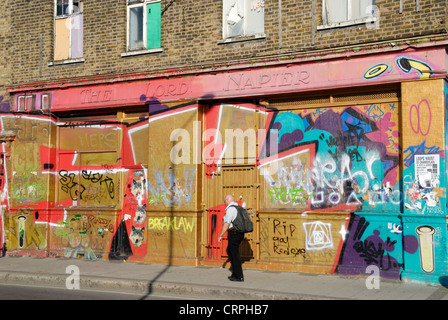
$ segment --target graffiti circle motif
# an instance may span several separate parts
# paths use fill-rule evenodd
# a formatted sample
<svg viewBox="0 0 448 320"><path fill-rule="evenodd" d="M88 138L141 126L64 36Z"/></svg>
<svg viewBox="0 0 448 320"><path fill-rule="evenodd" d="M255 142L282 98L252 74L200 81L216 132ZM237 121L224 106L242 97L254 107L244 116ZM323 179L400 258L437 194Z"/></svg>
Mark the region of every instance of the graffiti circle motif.
<svg viewBox="0 0 448 320"><path fill-rule="evenodd" d="M424 99L419 102L418 106L414 104L410 108L410 125L413 132L417 134L419 133L423 135L423 136L427 136L430 130L431 124L431 109L427 100L425 99ZM428 118L428 122L426 126L426 128L422 127L422 119L425 117L422 117L422 110L421 108L422 106L427 109ZM414 108L416 112L416 113L417 128L416 129L413 123L414 115L413 117L413 112Z"/></svg>
<svg viewBox="0 0 448 320"><path fill-rule="evenodd" d="M389 69L389 65L385 63L379 63L381 64L377 64L369 68L363 75L364 79L369 80L374 79L380 76L384 73Z"/></svg>

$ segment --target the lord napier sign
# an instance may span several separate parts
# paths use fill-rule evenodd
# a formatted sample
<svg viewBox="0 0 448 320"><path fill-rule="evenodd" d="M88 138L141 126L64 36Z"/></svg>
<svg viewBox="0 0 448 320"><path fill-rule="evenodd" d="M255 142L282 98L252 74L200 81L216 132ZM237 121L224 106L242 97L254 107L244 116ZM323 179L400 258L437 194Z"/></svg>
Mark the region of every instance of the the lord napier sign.
<svg viewBox="0 0 448 320"><path fill-rule="evenodd" d="M45 91L53 93L50 109L55 110L83 109L125 106L184 100L207 100L229 98L260 97L282 94L358 86L382 83L387 83L440 76L436 71L446 69L445 52L443 48L427 48L371 55L355 56L349 59L345 56L334 59L297 63L291 63L273 66L248 67L229 71L204 71L197 73L167 73L145 79L132 78L133 82L124 77L83 84L65 84L63 89L57 84L45 86ZM12 90L17 96L37 93L42 89L24 85Z"/></svg>

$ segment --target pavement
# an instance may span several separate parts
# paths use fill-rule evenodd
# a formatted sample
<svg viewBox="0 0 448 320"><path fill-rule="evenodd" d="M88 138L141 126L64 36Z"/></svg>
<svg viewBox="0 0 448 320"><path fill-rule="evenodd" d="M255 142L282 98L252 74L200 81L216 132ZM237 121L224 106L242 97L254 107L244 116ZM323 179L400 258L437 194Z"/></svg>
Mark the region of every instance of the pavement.
<svg viewBox="0 0 448 320"><path fill-rule="evenodd" d="M172 295L190 298L221 300L378 300L448 300L448 286L440 285L402 282L398 280L380 279L379 288L368 288L366 282L373 283L366 277L362 277L303 273L244 269L245 282L234 282L227 280L231 272L226 268L203 266L181 266L118 261L53 258L41 258L18 256L5 256L0 259L0 283L23 283L46 286L54 286L65 287L67 279L79 273L79 289L93 288L97 289L137 291L145 295L155 294Z"/></svg>

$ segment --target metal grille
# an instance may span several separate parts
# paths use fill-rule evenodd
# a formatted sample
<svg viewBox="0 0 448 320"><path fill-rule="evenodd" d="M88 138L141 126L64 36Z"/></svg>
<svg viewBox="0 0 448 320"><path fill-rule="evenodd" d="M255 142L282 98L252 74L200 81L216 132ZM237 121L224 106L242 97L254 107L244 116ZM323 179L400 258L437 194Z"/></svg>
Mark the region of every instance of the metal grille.
<svg viewBox="0 0 448 320"><path fill-rule="evenodd" d="M390 90L392 91L384 91L364 93L356 93L336 95L333 96L333 101L336 102L344 102L361 101L381 99L395 99L399 98L399 92L395 90Z"/></svg>
<svg viewBox="0 0 448 320"><path fill-rule="evenodd" d="M321 104L329 103L331 102L330 97L328 94L327 96L305 97L296 98L280 99L276 99L270 100L270 105L272 105L276 107L293 107L299 105Z"/></svg>
<svg viewBox="0 0 448 320"><path fill-rule="evenodd" d="M395 100L400 98L400 94L399 90L380 90L382 91L360 92L356 92L336 93L324 95L309 96L288 98L282 99L275 99L269 100L269 105L278 108L290 108L306 106L311 105L322 105L334 103L338 103L339 104L345 102L352 103L356 101L383 100Z"/></svg>

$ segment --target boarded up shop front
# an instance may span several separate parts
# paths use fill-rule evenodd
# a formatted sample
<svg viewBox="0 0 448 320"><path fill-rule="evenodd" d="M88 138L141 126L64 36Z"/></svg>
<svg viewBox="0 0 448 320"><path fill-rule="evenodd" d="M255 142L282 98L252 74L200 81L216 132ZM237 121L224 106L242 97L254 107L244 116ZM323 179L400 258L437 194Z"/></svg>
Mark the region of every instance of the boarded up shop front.
<svg viewBox="0 0 448 320"><path fill-rule="evenodd" d="M246 267L280 270L350 274L364 274L368 266L376 266L383 276L433 281L446 271L446 239L445 106L446 84L431 71L445 68L445 50L428 49L398 54L390 53L329 60L321 63L305 62L208 73L178 77L167 75L104 84L95 82L59 88L55 83L43 88L11 88L16 96L16 114L2 114L2 130L17 133L10 154L18 155L24 150L39 150L4 162L8 181L3 191L2 235L14 251L73 256L82 253L92 258L127 257L148 262L188 264L222 264L226 261L225 243L216 243L222 221L224 196L230 193L248 209L255 223L255 231L249 234L242 250ZM24 192L16 182L31 175L36 179ZM188 161L172 162L173 151L179 157L187 156ZM27 240L19 243L20 233Z"/></svg>

